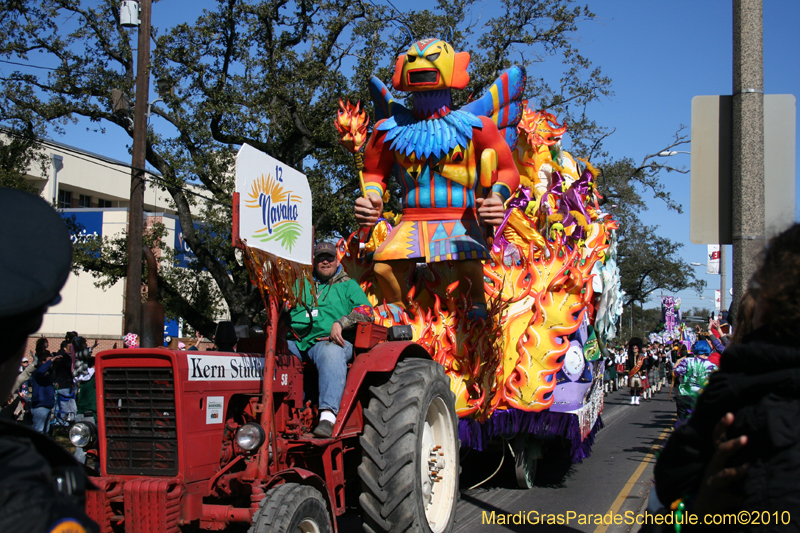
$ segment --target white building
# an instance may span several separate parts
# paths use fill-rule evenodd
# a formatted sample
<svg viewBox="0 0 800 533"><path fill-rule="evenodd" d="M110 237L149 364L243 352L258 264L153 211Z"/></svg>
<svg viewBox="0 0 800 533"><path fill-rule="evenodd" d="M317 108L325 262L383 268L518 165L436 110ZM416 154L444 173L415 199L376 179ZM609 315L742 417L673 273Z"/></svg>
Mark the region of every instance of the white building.
<svg viewBox="0 0 800 533"><path fill-rule="evenodd" d="M65 217L75 217L76 222L84 226L84 234L105 237L118 236L126 231L127 225L131 177L130 163L116 160L50 140L41 143L50 160L50 171L44 176L38 167L29 170L26 179L39 190L42 198L55 205ZM77 275L71 273L61 293L63 301L49 309L37 337L42 334L48 338L59 339L68 331L76 331L88 339L106 340L109 348L112 340L117 341L123 336L125 288L125 279L107 288L95 287L96 280L90 273L82 272ZM152 222L163 222L169 234L164 245L186 251L176 213L170 206L169 196L152 185L152 174L146 174L144 207L148 225ZM169 325L169 333L174 336L180 336L175 323ZM59 347L51 341L51 351Z"/></svg>

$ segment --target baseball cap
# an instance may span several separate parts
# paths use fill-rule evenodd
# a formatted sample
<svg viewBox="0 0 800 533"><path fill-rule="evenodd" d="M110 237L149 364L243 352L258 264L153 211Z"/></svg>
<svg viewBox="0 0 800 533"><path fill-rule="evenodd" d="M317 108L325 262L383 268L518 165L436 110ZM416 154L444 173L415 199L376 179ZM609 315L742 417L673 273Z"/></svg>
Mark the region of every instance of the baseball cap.
<svg viewBox="0 0 800 533"><path fill-rule="evenodd" d="M330 242L323 241L318 243L317 243L314 249L314 257L317 257L318 255L326 253L337 257L337 252L336 245Z"/></svg>

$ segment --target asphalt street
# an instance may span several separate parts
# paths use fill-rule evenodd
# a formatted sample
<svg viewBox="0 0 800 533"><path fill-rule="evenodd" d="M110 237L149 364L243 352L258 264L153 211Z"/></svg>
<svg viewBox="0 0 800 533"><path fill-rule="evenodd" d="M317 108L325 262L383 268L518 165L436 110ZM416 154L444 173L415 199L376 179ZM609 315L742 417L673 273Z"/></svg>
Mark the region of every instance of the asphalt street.
<svg viewBox="0 0 800 533"><path fill-rule="evenodd" d="M616 533L639 530L640 526L623 524L606 526L590 523L599 515L621 515L624 522L644 510L652 484L652 470L655 459L654 454L668 434L675 418L675 403L667 400L669 387L665 387L649 401L642 401L640 406L631 406L627 388L607 395L601 416L605 427L597 434L591 456L578 464L571 465L562 452L549 450L539 462L535 487L527 490L516 489L511 454L507 452L498 474L476 488L469 488L487 478L498 468L502 455L499 443L493 452L471 453L462 458L461 499L458 506L455 533L466 533L505 531L532 531ZM534 523L545 515L557 514L570 519L568 524L543 525ZM500 524L500 515L511 516L510 523ZM589 515L589 523L579 523L581 515ZM516 520L513 515L521 513Z"/></svg>

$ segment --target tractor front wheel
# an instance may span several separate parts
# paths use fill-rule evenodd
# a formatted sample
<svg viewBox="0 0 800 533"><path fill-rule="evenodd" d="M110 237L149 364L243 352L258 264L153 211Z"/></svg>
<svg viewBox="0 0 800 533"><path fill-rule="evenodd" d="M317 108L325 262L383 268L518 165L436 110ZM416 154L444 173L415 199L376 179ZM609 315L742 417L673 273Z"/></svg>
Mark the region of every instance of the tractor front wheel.
<svg viewBox="0 0 800 533"><path fill-rule="evenodd" d="M445 533L453 528L458 492L458 474L459 446L454 396L443 367L434 361L422 359L407 359L399 362L387 381L377 386L370 387L371 398L364 412L365 426L360 441L362 449L362 462L358 469L363 491L360 497L364 529L371 533L402 531Z"/></svg>
<svg viewBox="0 0 800 533"><path fill-rule="evenodd" d="M332 531L330 516L325 502L321 493L315 488L294 483L285 483L268 491L253 519L253 524L248 533L328 533Z"/></svg>

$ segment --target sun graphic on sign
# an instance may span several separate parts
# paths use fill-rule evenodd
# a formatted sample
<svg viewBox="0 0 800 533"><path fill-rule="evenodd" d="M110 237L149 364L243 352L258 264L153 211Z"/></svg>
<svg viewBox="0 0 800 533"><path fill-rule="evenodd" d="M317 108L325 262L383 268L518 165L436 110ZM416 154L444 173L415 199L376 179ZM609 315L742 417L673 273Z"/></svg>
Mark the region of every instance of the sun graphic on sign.
<svg viewBox="0 0 800 533"><path fill-rule="evenodd" d="M245 203L246 207L260 210L263 228L255 232L251 237L262 242L275 241L290 252L300 236L302 229L301 223L297 222L298 216L297 204L302 203L302 199L292 191L286 190L281 182L270 174L262 175L253 181Z"/></svg>

